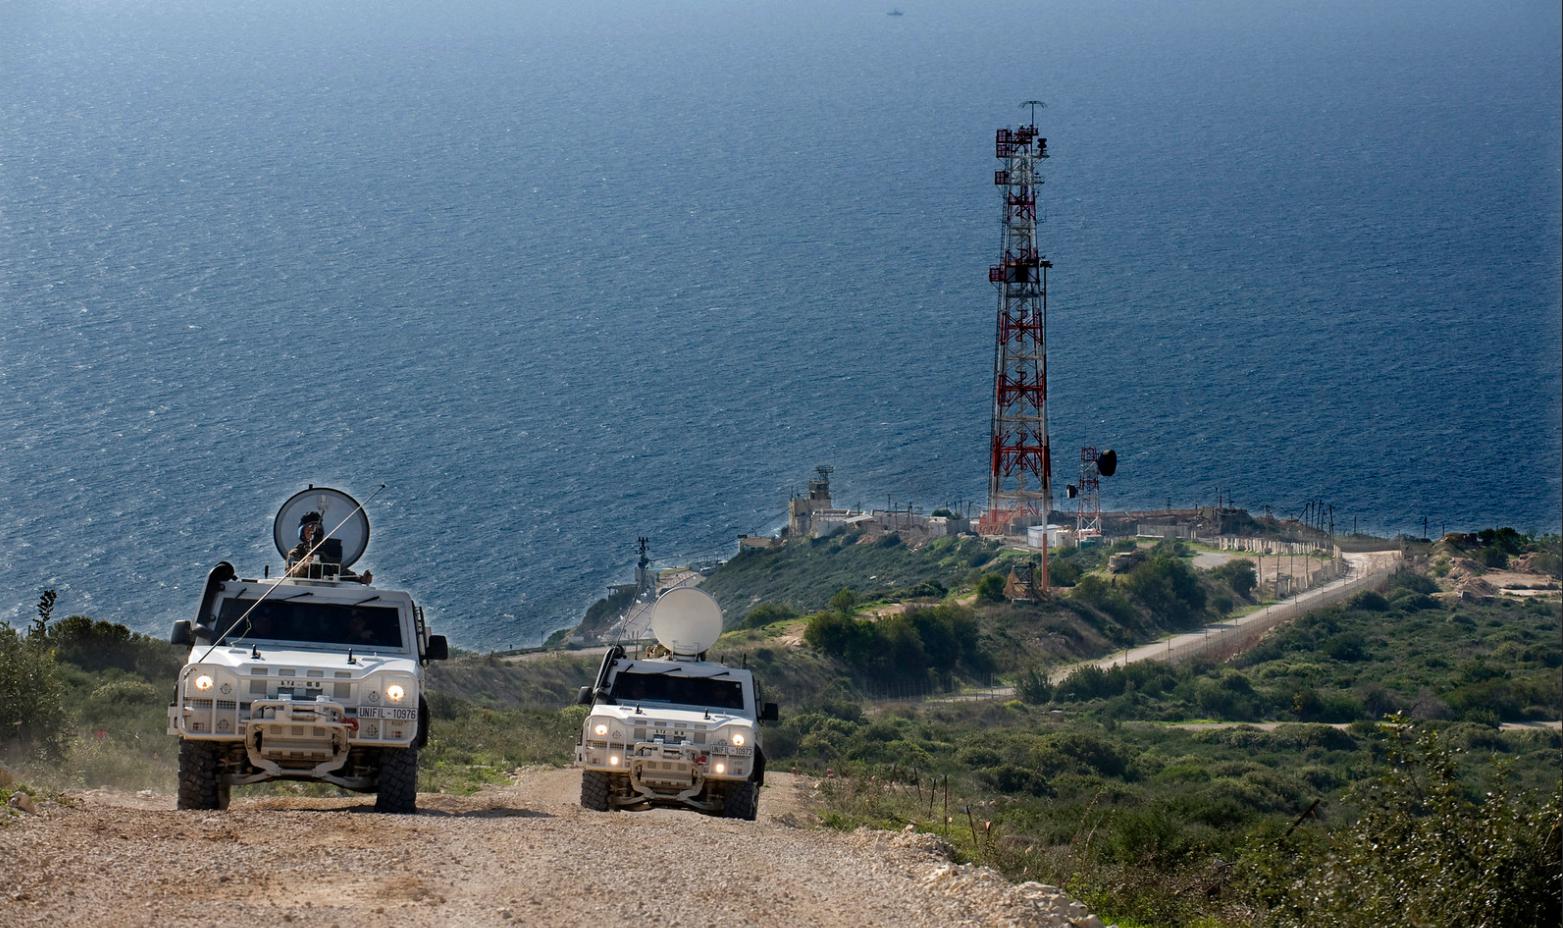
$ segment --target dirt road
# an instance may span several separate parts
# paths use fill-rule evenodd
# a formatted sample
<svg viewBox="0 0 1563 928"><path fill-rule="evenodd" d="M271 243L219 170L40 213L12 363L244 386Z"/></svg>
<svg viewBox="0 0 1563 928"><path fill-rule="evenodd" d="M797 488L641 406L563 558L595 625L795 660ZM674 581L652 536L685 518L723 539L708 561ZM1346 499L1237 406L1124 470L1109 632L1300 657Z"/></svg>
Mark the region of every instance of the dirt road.
<svg viewBox="0 0 1563 928"><path fill-rule="evenodd" d="M666 809L639 813L594 813L579 809L577 770L521 771L515 785L465 798L421 795L419 816L376 816L368 799L237 798L226 813L175 812L171 798L95 791L71 795L65 805L42 803L37 813L0 821L0 924L13 928L80 924L149 925L471 926L680 925L895 926L1038 926L1101 925L1056 890L1036 884L1010 885L986 869L951 864L933 836L876 832L843 833L811 826L807 782L777 774L763 792L760 822L725 821Z"/></svg>
<svg viewBox="0 0 1563 928"><path fill-rule="evenodd" d="M1097 659L1066 665L1050 672L1050 681L1056 685L1081 666L1094 665L1103 669L1148 660L1183 660L1205 654L1220 655L1250 646L1265 632L1317 609L1338 604L1361 590L1381 587L1400 561L1399 551L1343 554L1352 568L1347 576L1235 619L1215 624L1196 631L1177 635Z"/></svg>

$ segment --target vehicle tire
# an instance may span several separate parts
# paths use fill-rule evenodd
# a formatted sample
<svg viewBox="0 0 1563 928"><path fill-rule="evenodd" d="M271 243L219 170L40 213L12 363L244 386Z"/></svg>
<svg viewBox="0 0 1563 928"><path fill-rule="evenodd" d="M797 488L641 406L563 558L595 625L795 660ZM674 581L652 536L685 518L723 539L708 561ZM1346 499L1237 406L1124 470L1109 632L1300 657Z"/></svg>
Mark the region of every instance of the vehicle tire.
<svg viewBox="0 0 1563 928"><path fill-rule="evenodd" d="M582 771L580 804L584 808L595 811L611 811L609 799L611 782L611 774L589 771Z"/></svg>
<svg viewBox="0 0 1563 928"><path fill-rule="evenodd" d="M220 810L226 808L229 790L226 784L220 782L220 759L223 746L214 742L182 740L180 744L178 766L177 808L181 810Z"/></svg>
<svg viewBox="0 0 1563 928"><path fill-rule="evenodd" d="M752 821L756 819L758 803L758 784L751 780L727 785L725 791L723 805L723 817L740 819Z"/></svg>
<svg viewBox="0 0 1563 928"><path fill-rule="evenodd" d="M377 812L399 814L416 814L416 803L418 760L418 749L414 748L384 750L377 783L375 808Z"/></svg>

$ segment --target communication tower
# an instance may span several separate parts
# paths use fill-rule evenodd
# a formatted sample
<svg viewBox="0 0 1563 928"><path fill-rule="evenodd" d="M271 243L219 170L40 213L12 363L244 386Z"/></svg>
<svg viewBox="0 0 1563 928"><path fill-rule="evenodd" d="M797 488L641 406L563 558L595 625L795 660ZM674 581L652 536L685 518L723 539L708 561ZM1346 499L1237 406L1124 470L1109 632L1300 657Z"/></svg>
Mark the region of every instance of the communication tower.
<svg viewBox="0 0 1563 928"><path fill-rule="evenodd" d="M637 598L643 598L655 592L655 581L649 568L651 563L648 552L649 539L641 535L637 540L639 552L636 569L636 592Z"/></svg>
<svg viewBox="0 0 1563 928"><path fill-rule="evenodd" d="M1032 110L1031 125L996 130L995 153L1004 166L994 173L994 184L1003 190L1001 263L989 268L989 280L998 290L995 342L987 508L979 526L984 535L1006 534L1046 520L1051 509L1052 493L1046 411L1047 376L1046 350L1047 276L1052 263L1040 255L1037 236L1037 192L1042 182L1038 166L1047 156L1046 139L1038 136L1034 112L1040 101L1027 101ZM1041 588L1048 588L1045 546Z"/></svg>
<svg viewBox="0 0 1563 928"><path fill-rule="evenodd" d="M1100 500L1100 481L1101 473L1098 466L1098 451L1095 447L1087 446L1080 451L1080 476L1075 495L1077 499L1077 525L1076 532L1077 544L1085 544L1087 538L1100 538L1102 527Z"/></svg>

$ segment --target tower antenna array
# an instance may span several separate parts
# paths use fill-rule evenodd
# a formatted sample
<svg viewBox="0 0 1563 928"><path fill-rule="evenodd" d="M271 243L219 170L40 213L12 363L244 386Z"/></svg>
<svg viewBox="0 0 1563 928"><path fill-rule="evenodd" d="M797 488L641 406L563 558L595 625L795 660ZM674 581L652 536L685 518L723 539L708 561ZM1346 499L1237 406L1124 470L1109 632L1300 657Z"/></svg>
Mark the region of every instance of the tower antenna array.
<svg viewBox="0 0 1563 928"><path fill-rule="evenodd" d="M1079 544L1085 544L1088 537L1100 538L1102 532L1100 500L1100 471L1098 465L1098 450L1094 447L1088 446L1081 449L1080 458L1080 475L1077 493L1076 533Z"/></svg>
<svg viewBox="0 0 1563 928"><path fill-rule="evenodd" d="M995 155L1004 164L994 175L994 184L1002 189L1001 262L989 268L989 281L996 286L998 297L995 336L987 509L978 526L984 535L1002 535L1045 522L1052 508L1051 468L1046 416L1047 373L1046 356L1047 273L1052 266L1039 252L1037 233L1037 191L1042 182L1037 166L1048 156L1045 138L1039 137L1034 119L1041 101L1025 101L1032 112L1032 125L996 130ZM1041 589L1048 588L1047 547L1044 539Z"/></svg>

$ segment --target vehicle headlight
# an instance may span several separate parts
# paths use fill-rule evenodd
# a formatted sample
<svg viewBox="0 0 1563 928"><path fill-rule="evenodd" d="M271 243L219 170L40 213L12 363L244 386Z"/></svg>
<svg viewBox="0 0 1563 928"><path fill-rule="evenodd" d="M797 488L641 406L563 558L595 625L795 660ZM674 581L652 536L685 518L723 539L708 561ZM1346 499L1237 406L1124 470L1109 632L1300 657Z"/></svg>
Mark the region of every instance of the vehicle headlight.
<svg viewBox="0 0 1563 928"><path fill-rule="evenodd" d="M404 698L406 694L404 688L398 684L392 684L386 688L385 693L387 698L393 702L401 702Z"/></svg>
<svg viewBox="0 0 1563 928"><path fill-rule="evenodd" d="M194 680L194 685L197 690L204 692L210 690L214 684L214 678L209 674L203 673L196 676Z"/></svg>
<svg viewBox="0 0 1563 928"><path fill-rule="evenodd" d="M718 762L714 766L714 773L717 775L724 775L727 770L726 764Z"/></svg>
<svg viewBox="0 0 1563 928"><path fill-rule="evenodd" d="M592 732L598 737L607 737L609 730L609 726L604 722L598 722L593 727Z"/></svg>
<svg viewBox="0 0 1563 928"><path fill-rule="evenodd" d="M747 740L746 736L741 732L736 732L731 735L730 742L734 747L741 747L745 745Z"/></svg>

